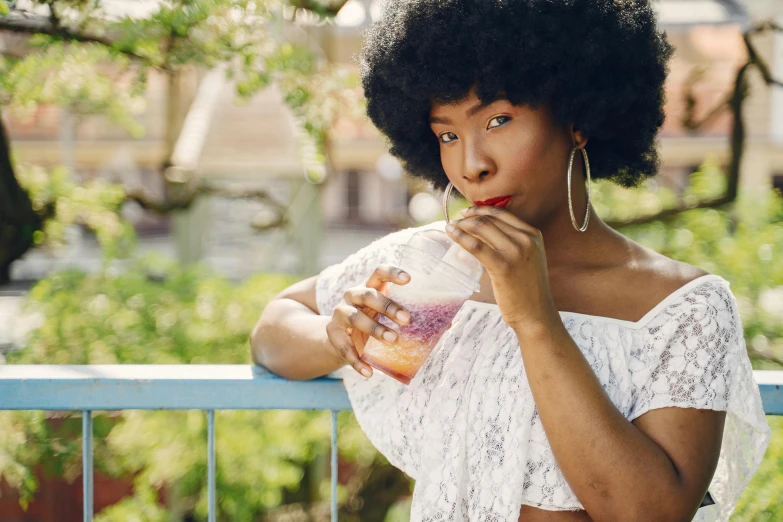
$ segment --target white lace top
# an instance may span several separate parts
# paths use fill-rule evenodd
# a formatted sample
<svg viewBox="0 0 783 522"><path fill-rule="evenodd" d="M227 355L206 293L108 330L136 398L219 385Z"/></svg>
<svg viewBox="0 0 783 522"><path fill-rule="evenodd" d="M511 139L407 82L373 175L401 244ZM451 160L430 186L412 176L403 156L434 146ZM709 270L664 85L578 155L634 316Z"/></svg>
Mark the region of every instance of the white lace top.
<svg viewBox="0 0 783 522"><path fill-rule="evenodd" d="M415 480L411 521L507 522L518 519L522 504L549 510L584 510L555 461L536 408L523 365L519 343L512 329L505 324L496 305L468 300L414 379L406 386L376 370L368 380L347 366L343 369L344 382L358 422L374 446L393 464ZM617 408L631 421L651 409L674 406L728 411L719 461L705 501L694 521L727 521L739 496L760 463L771 436L745 347L740 317L727 280L707 274L678 289L637 322L561 311L563 322ZM362 284L379 263L397 264L397 247L422 228L444 228L444 221L390 233L320 273L315 287L319 314L331 315L347 288Z"/></svg>

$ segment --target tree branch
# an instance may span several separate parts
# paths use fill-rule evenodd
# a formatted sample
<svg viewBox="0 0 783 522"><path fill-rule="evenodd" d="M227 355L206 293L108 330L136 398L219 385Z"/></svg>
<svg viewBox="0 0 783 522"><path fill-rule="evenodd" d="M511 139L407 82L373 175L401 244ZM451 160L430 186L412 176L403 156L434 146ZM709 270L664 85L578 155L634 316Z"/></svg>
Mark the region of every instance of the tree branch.
<svg viewBox="0 0 783 522"><path fill-rule="evenodd" d="M692 87L703 75L703 71L699 69L693 71L686 82L687 88L685 96L686 104L686 111L682 121L683 126L692 131L711 122L722 112L728 108L732 112L731 151L726 193L720 197L707 200L691 205L685 204L650 215L637 217L624 221L607 221L612 227L619 227L649 223L655 221L668 219L683 211L699 208L718 208L736 200L740 179L740 167L745 145L745 131L743 113L744 101L749 92L749 88L746 75L751 66L757 66L766 84L773 86L783 87L783 82L772 77L767 64L758 54L749 36L768 30L783 32L783 27L770 21L758 24L744 33L743 37L748 53L749 59L737 72L732 90L724 96L718 104L700 121L696 121L694 114L696 103Z"/></svg>
<svg viewBox="0 0 783 522"><path fill-rule="evenodd" d="M9 14L0 18L0 31L4 30L15 33L32 35L41 34L83 43L92 43L102 45L134 59L139 60L152 67L159 67L147 57L140 55L131 50L117 47L115 43L108 39L95 35L73 31L61 25L57 16L52 13L48 16L40 15L14 8Z"/></svg>
<svg viewBox="0 0 783 522"><path fill-rule="evenodd" d="M42 228L43 219L36 213L28 194L19 184L11 161L9 137L0 113L0 240L0 285L10 282L10 266L15 260L20 258L34 243L34 233Z"/></svg>
<svg viewBox="0 0 783 522"><path fill-rule="evenodd" d="M747 350L749 354L754 356L777 364L783 367L783 359L777 356L768 350L761 351L753 348L748 348Z"/></svg>
<svg viewBox="0 0 783 522"><path fill-rule="evenodd" d="M199 196L210 195L232 199L250 199L258 201L272 208L276 215L272 220L262 225L252 225L256 230L266 230L284 225L287 221L285 216L287 209L285 205L277 201L266 191L262 189L239 189L212 186L202 183L190 190L185 197L170 199L158 198L148 190L142 187L126 188L126 200L133 201L145 209L161 214L165 214L175 211L188 209Z"/></svg>
<svg viewBox="0 0 783 522"><path fill-rule="evenodd" d="M717 104L701 120L696 121L694 115L697 103L693 90L695 83L702 79L705 71L701 68L696 67L692 70L685 82L686 86L685 100L686 108L681 123L687 130L694 131L711 123L722 113L730 108L730 101L733 95L733 91L725 94Z"/></svg>
<svg viewBox="0 0 783 522"><path fill-rule="evenodd" d="M163 199L159 199L154 196L152 192L142 187L135 188L125 188L126 201L133 201L140 205L143 209L155 212L159 214L166 214L176 210L183 210L189 208L193 201L184 202L180 201L170 201Z"/></svg>
<svg viewBox="0 0 783 522"><path fill-rule="evenodd" d="M669 219L684 211L700 208L704 209L709 208L717 209L732 202L735 198L730 198L727 194L720 197L703 201L690 205L684 204L680 206L663 210L657 213L646 216L637 217L627 220L607 220L606 223L613 228L634 225L640 225L650 223L656 221L661 221Z"/></svg>
<svg viewBox="0 0 783 522"><path fill-rule="evenodd" d="M743 36L750 57L750 61L754 63L758 68L764 80L767 85L775 85L783 87L783 82L772 77L768 66L765 61L759 58L758 54L750 39L750 36L762 32L769 30L783 33L783 27L770 20L761 23L746 32Z"/></svg>
<svg viewBox="0 0 783 522"><path fill-rule="evenodd" d="M50 13L49 17L51 24L55 27L61 27L60 19L55 10L54 4L54 0L48 0L47 5L48 3Z"/></svg>

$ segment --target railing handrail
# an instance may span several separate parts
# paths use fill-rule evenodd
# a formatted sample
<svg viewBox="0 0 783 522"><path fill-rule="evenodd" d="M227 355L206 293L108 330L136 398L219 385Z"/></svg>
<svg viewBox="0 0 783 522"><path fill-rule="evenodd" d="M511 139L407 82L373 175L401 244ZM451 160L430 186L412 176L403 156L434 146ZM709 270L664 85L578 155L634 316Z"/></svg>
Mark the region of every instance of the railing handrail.
<svg viewBox="0 0 783 522"><path fill-rule="evenodd" d="M246 365L152 365L119 364L115 365L0 365L0 410L89 410L93 411L134 409L145 410L232 410L243 409L350 410L351 406L338 372L309 381L292 381L275 375L260 366Z"/></svg>
<svg viewBox="0 0 783 522"><path fill-rule="evenodd" d="M293 381L279 377L259 366L243 365L124 365L0 365L0 410L58 410L191 409L214 410L241 409L289 409L348 410L351 406L338 372L309 381ZM765 412L770 415L783 415L783 371L755 370L754 376L759 386Z"/></svg>

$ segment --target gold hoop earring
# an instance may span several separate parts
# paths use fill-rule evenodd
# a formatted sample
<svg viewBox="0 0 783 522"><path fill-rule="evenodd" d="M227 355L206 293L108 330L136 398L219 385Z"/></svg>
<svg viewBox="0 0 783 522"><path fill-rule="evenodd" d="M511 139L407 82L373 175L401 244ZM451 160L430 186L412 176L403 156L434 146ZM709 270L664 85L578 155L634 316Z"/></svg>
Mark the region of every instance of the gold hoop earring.
<svg viewBox="0 0 783 522"><path fill-rule="evenodd" d="M590 168L587 154L585 148L577 149L575 146L571 151L570 155L567 181L568 185L568 199L570 215L573 227L579 232L585 232L588 225L590 213L590 204L591 182ZM586 212L583 225L580 227L577 225L573 209L572 200L572 190L571 186L573 162L576 150L581 150L584 160L587 177L587 197Z"/></svg>

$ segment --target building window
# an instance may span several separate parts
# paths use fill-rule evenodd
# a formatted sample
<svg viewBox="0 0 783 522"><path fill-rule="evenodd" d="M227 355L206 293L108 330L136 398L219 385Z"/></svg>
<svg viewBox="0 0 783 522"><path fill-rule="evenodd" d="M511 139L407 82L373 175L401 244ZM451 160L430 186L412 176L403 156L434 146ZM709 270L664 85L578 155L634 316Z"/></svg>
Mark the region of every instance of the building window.
<svg viewBox="0 0 783 522"><path fill-rule="evenodd" d="M349 170L346 174L346 220L350 222L357 222L360 220L359 209L361 196L360 191L361 187L360 180L360 175L358 171L354 170Z"/></svg>
<svg viewBox="0 0 783 522"><path fill-rule="evenodd" d="M773 189L779 190L782 196L783 194L783 174L775 174L777 175L773 175L772 181L773 187Z"/></svg>

